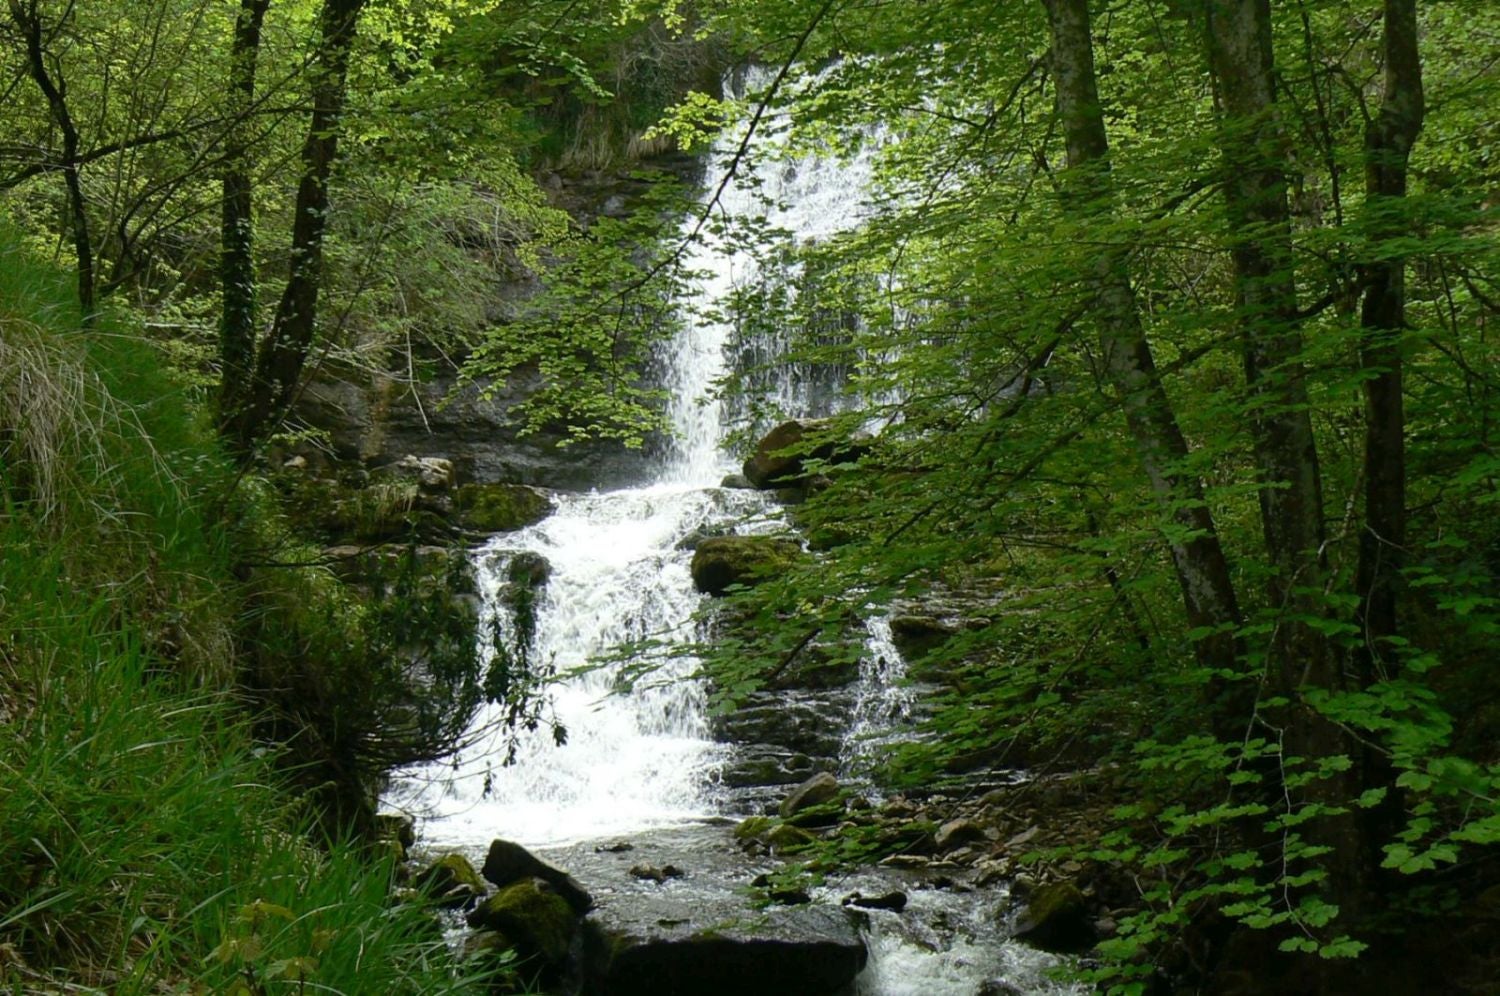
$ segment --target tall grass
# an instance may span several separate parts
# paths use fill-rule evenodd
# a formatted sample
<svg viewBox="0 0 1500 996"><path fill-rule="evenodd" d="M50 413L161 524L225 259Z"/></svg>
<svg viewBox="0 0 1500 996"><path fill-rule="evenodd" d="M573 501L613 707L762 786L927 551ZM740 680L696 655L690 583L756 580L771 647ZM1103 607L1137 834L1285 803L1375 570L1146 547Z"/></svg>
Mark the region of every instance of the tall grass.
<svg viewBox="0 0 1500 996"><path fill-rule="evenodd" d="M316 814L281 782L275 749L255 740L252 720L235 688L234 629L243 587L231 571L232 550L213 508L231 478L190 398L164 370L160 356L121 319L101 321L98 333L81 333L65 282L15 248L18 240L0 224L0 986L16 991L233 992L439 993L472 991L479 975L454 963L426 911L390 902L391 864L347 843L313 848L308 832Z"/></svg>

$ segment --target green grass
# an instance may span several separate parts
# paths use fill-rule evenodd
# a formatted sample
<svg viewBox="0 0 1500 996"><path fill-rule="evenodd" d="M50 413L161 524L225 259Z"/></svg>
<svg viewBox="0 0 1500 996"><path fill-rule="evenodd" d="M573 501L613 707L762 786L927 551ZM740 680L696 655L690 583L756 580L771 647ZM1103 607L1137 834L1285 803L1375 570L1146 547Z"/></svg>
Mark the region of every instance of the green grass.
<svg viewBox="0 0 1500 996"><path fill-rule="evenodd" d="M352 843L310 844L316 813L287 786L276 748L256 740L256 726L238 687L235 639L251 590L233 569L236 538L256 515L256 488L239 489L233 531L222 525L234 470L222 459L192 394L167 372L161 354L120 316L103 316L97 332L82 333L66 277L22 252L14 232L0 226L0 456L0 842L0 991L54 991L59 984L108 993L247 992L437 993L475 991L477 971L454 962L426 910L390 902L392 862Z"/></svg>

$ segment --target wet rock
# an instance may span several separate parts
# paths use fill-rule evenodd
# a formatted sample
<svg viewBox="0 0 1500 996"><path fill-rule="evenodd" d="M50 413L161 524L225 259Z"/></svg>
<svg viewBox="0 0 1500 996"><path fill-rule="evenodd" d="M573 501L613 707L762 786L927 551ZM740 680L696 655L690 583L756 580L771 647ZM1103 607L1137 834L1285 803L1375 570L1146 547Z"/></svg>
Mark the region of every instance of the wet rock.
<svg viewBox="0 0 1500 996"><path fill-rule="evenodd" d="M857 907L863 909L872 909L885 910L899 913L905 909L908 899L907 894L897 889L890 892L875 896L865 896L857 891L845 897L842 901L842 905Z"/></svg>
<svg viewBox="0 0 1500 996"><path fill-rule="evenodd" d="M939 851L988 840L988 835L984 826L974 820L966 818L959 818L947 822L941 825L936 832L934 842Z"/></svg>
<svg viewBox="0 0 1500 996"><path fill-rule="evenodd" d="M803 828L787 824L779 824L764 835L764 842L770 846L774 853L781 854L791 853L804 848L816 842L817 837Z"/></svg>
<svg viewBox="0 0 1500 996"><path fill-rule="evenodd" d="M1074 953L1086 950L1096 943L1097 937L1083 894L1071 882L1058 882L1036 887L1027 896L1026 905L1015 921L1013 936L1039 949L1056 952Z"/></svg>
<svg viewBox="0 0 1500 996"><path fill-rule="evenodd" d="M595 853L622 853L634 850L634 844L627 841L618 841L605 844L597 845L594 849Z"/></svg>
<svg viewBox="0 0 1500 996"><path fill-rule="evenodd" d="M726 916L711 908L690 921L663 915L654 907L608 906L589 916L601 936L591 974L596 990L615 996L756 996L829 996L847 987L865 964L866 950L855 927L841 910L823 906L800 904Z"/></svg>
<svg viewBox="0 0 1500 996"><path fill-rule="evenodd" d="M839 437L837 426L830 419L813 420L789 420L774 427L758 442L751 456L744 462L743 475L757 488L791 488L799 490L807 483L806 465L809 460L839 463L856 461L869 447L870 436L860 433Z"/></svg>
<svg viewBox="0 0 1500 996"><path fill-rule="evenodd" d="M566 960L579 924L578 917L567 899L560 895L545 881L539 878L526 878L504 887L473 910L466 919L470 927L498 931L515 942L518 948L530 954L537 954L554 964L559 964Z"/></svg>
<svg viewBox="0 0 1500 996"><path fill-rule="evenodd" d="M940 646L957 632L957 627L934 616L904 614L892 616L889 621L893 643L906 659L913 660Z"/></svg>
<svg viewBox="0 0 1500 996"><path fill-rule="evenodd" d="M485 534L514 531L536 523L550 515L554 507L551 499L541 490L523 485L490 483L463 485L455 494L455 506L459 524L465 528Z"/></svg>
<svg viewBox="0 0 1500 996"><path fill-rule="evenodd" d="M466 908L475 904L487 891L483 880L466 857L456 853L450 853L438 859L412 878L412 886L426 895L436 905L447 908Z"/></svg>
<svg viewBox="0 0 1500 996"><path fill-rule="evenodd" d="M988 980L982 984L974 996L1024 996L1023 991L1011 983L1001 980Z"/></svg>
<svg viewBox="0 0 1500 996"><path fill-rule="evenodd" d="M757 487L750 479L743 474L729 474L724 477L720 483L720 487L728 489L753 490Z"/></svg>
<svg viewBox="0 0 1500 996"><path fill-rule="evenodd" d="M783 800L779 810L783 819L790 818L809 809L835 800L839 793L839 783L833 775L827 772L819 772L802 783Z"/></svg>
<svg viewBox="0 0 1500 996"><path fill-rule="evenodd" d="M535 878L542 880L576 912L581 914L592 908L593 900L589 893L567 873L541 860L518 844L498 838L493 840L482 868L482 877L502 889L516 882Z"/></svg>
<svg viewBox="0 0 1500 996"><path fill-rule="evenodd" d="M661 866L646 864L639 864L629 868L629 874L636 879L661 883L671 878L679 878L683 876L683 871L674 865L669 864Z"/></svg>
<svg viewBox="0 0 1500 996"><path fill-rule="evenodd" d="M542 555L533 551L521 551L512 555L505 572L507 581L511 584L520 586L527 589L535 589L545 584L551 575L553 565Z"/></svg>
<svg viewBox="0 0 1500 996"><path fill-rule="evenodd" d="M801 554L800 544L795 540L783 537L753 535L711 537L703 539L697 546L691 564L691 573L696 590L715 596L723 595L731 585L752 586L787 570Z"/></svg>

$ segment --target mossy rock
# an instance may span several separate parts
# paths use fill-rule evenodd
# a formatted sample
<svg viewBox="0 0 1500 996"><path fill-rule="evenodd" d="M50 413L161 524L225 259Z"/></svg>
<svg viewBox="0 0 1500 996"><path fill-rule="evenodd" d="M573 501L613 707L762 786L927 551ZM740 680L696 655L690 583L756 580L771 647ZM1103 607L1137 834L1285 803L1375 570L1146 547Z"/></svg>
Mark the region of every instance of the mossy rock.
<svg viewBox="0 0 1500 996"><path fill-rule="evenodd" d="M461 908L468 906L484 895L486 888L484 881L467 858L457 853L449 853L438 859L415 877L412 883L440 906Z"/></svg>
<svg viewBox="0 0 1500 996"><path fill-rule="evenodd" d="M753 535L749 536L729 536L705 538L698 545L691 563L691 574L697 590L714 596L723 595L731 586L738 585L749 587L774 577L790 568L802 554L800 544L795 540L783 537Z"/></svg>
<svg viewBox="0 0 1500 996"><path fill-rule="evenodd" d="M510 938L525 952L538 954L555 965L566 960L579 921L569 903L543 880L533 878L517 882L502 889L479 905L468 917L469 926L498 931Z"/></svg>
<svg viewBox="0 0 1500 996"><path fill-rule="evenodd" d="M772 818L764 816L751 816L740 822L734 830L734 836L737 841L746 842L762 838L776 826L776 822Z"/></svg>
<svg viewBox="0 0 1500 996"><path fill-rule="evenodd" d="M805 848L816 842L818 838L809 831L790 824L781 824L772 829L766 836L766 842L776 853L787 853Z"/></svg>
<svg viewBox="0 0 1500 996"><path fill-rule="evenodd" d="M514 531L536 523L547 517L554 509L552 501L543 491L523 485L505 484L467 484L458 489L455 499L459 522L465 528L485 533L494 533Z"/></svg>
<svg viewBox="0 0 1500 996"><path fill-rule="evenodd" d="M1057 882L1037 887L1027 898L1026 906L1016 921L1013 936L1039 949L1064 953L1074 953L1086 950L1096 943L1097 937L1087 910L1086 898L1072 882Z"/></svg>

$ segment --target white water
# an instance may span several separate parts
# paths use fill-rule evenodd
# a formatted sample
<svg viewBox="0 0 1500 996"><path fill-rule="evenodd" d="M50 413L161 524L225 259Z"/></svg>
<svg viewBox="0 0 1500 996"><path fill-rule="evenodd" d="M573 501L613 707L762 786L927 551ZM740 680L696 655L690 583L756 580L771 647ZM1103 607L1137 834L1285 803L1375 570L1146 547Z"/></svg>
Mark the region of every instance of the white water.
<svg viewBox="0 0 1500 996"><path fill-rule="evenodd" d="M706 227L686 256L689 269L702 274L684 307L688 326L665 356L675 448L649 485L621 490L559 497L556 511L541 523L516 533L498 536L474 555L487 617L509 634L512 622L500 596L510 558L523 551L544 557L552 568L538 604L533 661L550 662L561 672L596 662L620 642L648 638L684 643L692 638L691 619L702 600L688 576L691 553L677 546L703 527L747 531L746 518L775 516L764 496L717 487L720 479L737 468L723 446L727 415L714 390L726 374L734 327L719 317L718 302L759 275L755 259ZM570 678L553 689L556 718L567 731L566 745L555 746L548 726L522 737L514 766L502 767L503 732L481 743L449 765L419 771L404 781L389 801L426 816L423 834L435 844L462 844L502 836L530 845L555 844L674 824L713 812L712 778L727 749L710 739L693 658L680 656L626 696L617 694L618 664ZM744 166L712 207L715 214L787 231L794 240L816 239L853 227L865 214L862 192L869 187L870 160L805 160L789 165L770 155ZM768 400L794 414L809 400L791 388ZM741 139L730 134L715 147L713 162L726 161ZM684 221L684 238L696 228L696 215Z"/></svg>

